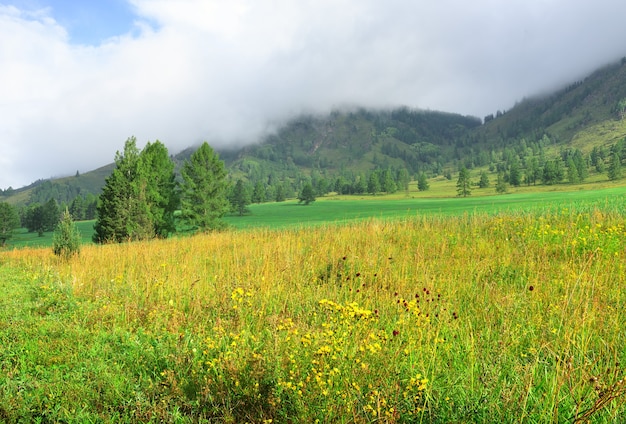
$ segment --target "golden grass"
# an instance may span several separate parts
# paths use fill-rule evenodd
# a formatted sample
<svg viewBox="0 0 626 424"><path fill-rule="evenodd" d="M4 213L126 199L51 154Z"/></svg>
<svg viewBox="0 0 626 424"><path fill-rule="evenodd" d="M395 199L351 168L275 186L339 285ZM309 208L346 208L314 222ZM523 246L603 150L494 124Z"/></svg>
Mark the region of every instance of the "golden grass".
<svg viewBox="0 0 626 424"><path fill-rule="evenodd" d="M26 249L3 253L4 257L54 272L84 304L84 326L177 335L194 349L180 353L186 357L174 362L182 369L165 369L160 375L170 389L194 382L190 399L225 408L223 417L240 418L236 406L218 403L213 392L245 390L267 399L268 405L256 418L307 422L326 417L327 421L385 422L442 420L484 422L496 419L542 422L571 420L603 412L605 420L624 412L622 385L626 355L626 320L623 315L626 254L624 217L598 210L585 214L569 211L540 215L469 216L454 218L418 218L387 222L373 220L356 224L295 230L227 232L142 243L83 247L80 256L67 262L58 261L49 250ZM218 381L232 381L233 386L219 386Z"/></svg>

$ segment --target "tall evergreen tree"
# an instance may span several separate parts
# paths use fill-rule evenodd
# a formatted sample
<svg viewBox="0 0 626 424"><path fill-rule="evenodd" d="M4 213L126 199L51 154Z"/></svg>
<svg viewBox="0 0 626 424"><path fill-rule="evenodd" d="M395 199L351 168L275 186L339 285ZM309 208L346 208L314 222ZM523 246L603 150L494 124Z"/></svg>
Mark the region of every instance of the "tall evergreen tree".
<svg viewBox="0 0 626 424"><path fill-rule="evenodd" d="M299 202L308 205L316 200L315 198L315 194L311 183L310 182L306 182L303 187L298 197Z"/></svg>
<svg viewBox="0 0 626 424"><path fill-rule="evenodd" d="M4 246L8 240L12 237L14 229L18 228L20 224L19 217L17 212L15 208L10 204L6 202L0 202L0 246Z"/></svg>
<svg viewBox="0 0 626 424"><path fill-rule="evenodd" d="M381 191L379 172L375 170L370 175L368 180L367 189L368 193L374 195Z"/></svg>
<svg viewBox="0 0 626 424"><path fill-rule="evenodd" d="M85 219L86 206L83 198L80 194L73 199L69 208L69 211L72 216L72 219L76 221L83 220Z"/></svg>
<svg viewBox="0 0 626 424"><path fill-rule="evenodd" d="M281 202L285 201L286 197L284 185L281 183L277 183L274 187L274 200L277 202Z"/></svg>
<svg viewBox="0 0 626 424"><path fill-rule="evenodd" d="M37 203L31 204L25 214L24 219L24 225L28 230L30 232L37 232L39 236L43 236L44 232L53 231L58 223L60 215L59 207L55 199L51 198L43 205Z"/></svg>
<svg viewBox="0 0 626 424"><path fill-rule="evenodd" d="M353 193L356 194L362 194L367 192L367 182L366 178L364 174L362 174L357 177L353 185Z"/></svg>
<svg viewBox="0 0 626 424"><path fill-rule="evenodd" d="M147 182L140 177L140 170L139 161L140 153L136 145L136 139L132 137L125 142L124 153L116 152L115 161L116 166L111 175L106 178L97 209L97 218L94 228L93 240L98 243L119 242L150 238L155 234L150 217L147 203L146 190Z"/></svg>
<svg viewBox="0 0 626 424"><path fill-rule="evenodd" d="M229 203L227 197L226 171L223 162L205 141L198 150L192 154L189 160L185 162L181 170L183 181L181 187L181 216L183 223L192 228L203 231L218 229L224 226L221 218L229 209Z"/></svg>
<svg viewBox="0 0 626 424"><path fill-rule="evenodd" d="M577 148L573 156L573 160L577 170L579 178L582 183L589 175L588 166L587 162L583 156L582 152Z"/></svg>
<svg viewBox="0 0 626 424"><path fill-rule="evenodd" d="M608 178L612 181L620 179L622 175L621 170L621 162L620 157L618 153L614 151L610 157L610 161L608 171Z"/></svg>
<svg viewBox="0 0 626 424"><path fill-rule="evenodd" d="M429 189L429 185L427 176L425 172L420 172L417 183L419 192L420 191L425 191Z"/></svg>
<svg viewBox="0 0 626 424"><path fill-rule="evenodd" d="M499 172L497 176L497 179L495 189L497 193L502 194L507 192L506 184L503 173Z"/></svg>
<svg viewBox="0 0 626 424"><path fill-rule="evenodd" d="M265 187L262 182L259 181L255 184L251 198L252 203L261 203L265 201L266 197L266 191Z"/></svg>
<svg viewBox="0 0 626 424"><path fill-rule="evenodd" d="M568 181L573 184L579 183L581 180L579 173L578 168L575 163L573 157L569 157L566 164Z"/></svg>
<svg viewBox="0 0 626 424"><path fill-rule="evenodd" d="M555 159L546 161L543 169L542 180L544 184L549 185L558 183L562 181L565 175L561 158L557 158Z"/></svg>
<svg viewBox="0 0 626 424"><path fill-rule="evenodd" d="M247 207L250 203L250 196L247 188L243 180L239 179L232 189L230 200L233 210L235 211L241 216L247 211Z"/></svg>
<svg viewBox="0 0 626 424"><path fill-rule="evenodd" d="M178 207L178 199L175 191L176 185L174 169L174 164L170 158L167 149L159 140L153 143L148 142L139 156L138 175L140 179L137 183L139 191L145 191L145 199L147 203L149 218L151 220L154 234L160 237L166 237L175 231L174 213Z"/></svg>
<svg viewBox="0 0 626 424"><path fill-rule="evenodd" d="M471 188L470 173L468 169L463 166L459 172L459 175L456 186L457 188L457 192L458 196L468 197L471 193Z"/></svg>
<svg viewBox="0 0 626 424"><path fill-rule="evenodd" d="M485 188L489 187L489 179L488 175L486 171L482 171L480 175L479 186L481 188Z"/></svg>
<svg viewBox="0 0 626 424"><path fill-rule="evenodd" d="M383 170L380 176L381 190L389 194L397 192L397 186L392 173L388 167L387 169Z"/></svg>
<svg viewBox="0 0 626 424"><path fill-rule="evenodd" d="M400 189L408 192L409 188L410 176L409 172L406 168L402 168L397 171L397 175L396 179L397 183L397 187Z"/></svg>
<svg viewBox="0 0 626 424"><path fill-rule="evenodd" d="M531 157L528 161L526 172L526 182L529 186L531 184L535 185L540 176L540 168L538 159L535 157Z"/></svg>
<svg viewBox="0 0 626 424"><path fill-rule="evenodd" d="M521 184L522 178L520 167L516 157L511 164L509 172L509 183L514 186L518 186Z"/></svg>

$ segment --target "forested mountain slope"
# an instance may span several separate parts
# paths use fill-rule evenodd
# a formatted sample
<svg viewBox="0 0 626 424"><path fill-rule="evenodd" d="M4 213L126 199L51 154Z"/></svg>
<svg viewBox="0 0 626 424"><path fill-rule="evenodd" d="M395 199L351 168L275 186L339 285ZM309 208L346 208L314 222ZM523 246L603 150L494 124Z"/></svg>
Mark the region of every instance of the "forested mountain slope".
<svg viewBox="0 0 626 424"><path fill-rule="evenodd" d="M512 166L529 175L529 181L538 182L547 159L557 159L556 166L565 165L576 154L582 154L590 169L608 166L612 149L618 153L622 162L626 159L626 150L623 146L626 133L626 57L619 62L601 68L583 80L573 82L550 94L524 99L507 111L499 111L482 119L449 113L401 108L390 110L371 110L365 109L337 110L325 115L302 115L287 122L274 133L265 137L257 143L237 150L217 150L228 167L231 180L243 179L249 184L275 185L280 183L291 188L290 194L300 186L303 180L312 178L334 181L338 178L355 181L376 170L390 170L396 174L404 169L412 178L423 172L430 177L457 171L462 165L470 169L489 166L491 172L502 172L508 176ZM0 201L6 200L15 204L41 203L50 198L69 203L74 196L99 193L112 166L108 165L94 171L66 178L37 182L22 189L0 192ZM178 164L182 163L195 149L191 147L171 157ZM598 156L603 163L597 164Z"/></svg>

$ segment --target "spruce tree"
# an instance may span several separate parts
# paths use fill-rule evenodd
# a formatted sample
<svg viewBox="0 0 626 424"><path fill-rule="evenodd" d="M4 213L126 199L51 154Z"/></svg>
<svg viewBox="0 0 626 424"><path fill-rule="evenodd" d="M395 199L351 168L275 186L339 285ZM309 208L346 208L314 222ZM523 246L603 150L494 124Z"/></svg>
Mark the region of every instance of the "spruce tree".
<svg viewBox="0 0 626 424"><path fill-rule="evenodd" d="M369 194L375 195L379 192L381 191L379 172L375 170L370 175L368 179L367 190Z"/></svg>
<svg viewBox="0 0 626 424"><path fill-rule="evenodd" d="M382 171L380 175L380 180L381 190L389 194L397 192L397 186L393 177L391 170L389 168Z"/></svg>
<svg viewBox="0 0 626 424"><path fill-rule="evenodd" d="M303 187L298 197L299 203L303 203L306 205L308 205L316 200L315 198L315 194L312 186L310 182L306 182Z"/></svg>
<svg viewBox="0 0 626 424"><path fill-rule="evenodd" d="M178 206L178 199L175 191L176 187L174 164L170 158L167 149L159 140L153 143L148 142L139 156L139 169L138 176L140 180L138 189L145 190L145 200L147 204L147 209L153 232L156 236L164 238L175 231L174 213Z"/></svg>
<svg viewBox="0 0 626 424"><path fill-rule="evenodd" d="M619 154L617 152L613 152L610 157L610 162L608 170L608 178L612 181L617 180L621 178L621 162Z"/></svg>
<svg viewBox="0 0 626 424"><path fill-rule="evenodd" d="M73 255L77 255L80 251L81 237L80 233L76 227L68 209L66 208L56 229L52 239L53 245L53 251L55 255L60 256L67 259Z"/></svg>
<svg viewBox="0 0 626 424"><path fill-rule="evenodd" d="M420 191L426 191L429 189L429 185L426 173L422 172L421 172L418 177L418 183L417 183L419 192Z"/></svg>
<svg viewBox="0 0 626 424"><path fill-rule="evenodd" d="M139 157L140 153L136 145L136 139L132 137L125 142L124 153L116 152L115 161L116 166L111 175L106 178L97 208L97 218L94 228L93 240L98 243L119 242L149 238L153 236L154 232L150 218L146 194L147 182L140 177Z"/></svg>
<svg viewBox="0 0 626 424"><path fill-rule="evenodd" d="M18 228L20 224L19 216L15 208L10 204L6 202L0 202L0 246L4 246L8 240L12 237L14 229Z"/></svg>
<svg viewBox="0 0 626 424"><path fill-rule="evenodd" d="M480 175L479 186L481 188L485 188L489 187L490 184L488 175L486 171L482 171Z"/></svg>
<svg viewBox="0 0 626 424"><path fill-rule="evenodd" d="M185 162L181 170L183 181L181 187L181 220L187 226L196 230L204 231L222 228L225 224L220 220L229 209L227 194L226 170L223 162L205 141L198 150L192 154L189 160Z"/></svg>
<svg viewBox="0 0 626 424"><path fill-rule="evenodd" d="M506 193L507 189L505 179L504 181L504 176L502 172L498 172L497 179L495 189L497 193L501 194Z"/></svg>
<svg viewBox="0 0 626 424"><path fill-rule="evenodd" d="M463 166L459 172L459 175L456 186L457 188L457 192L458 196L462 196L465 197L471 194L470 184L471 185L470 177L470 173L468 169Z"/></svg>
<svg viewBox="0 0 626 424"><path fill-rule="evenodd" d="M247 207L250 203L250 196L246 186L243 180L239 179L233 188L231 195L230 201L233 209L235 211L241 216L247 211Z"/></svg>
<svg viewBox="0 0 626 424"><path fill-rule="evenodd" d="M255 184L254 189L252 194L251 201L254 203L261 203L265 201L266 197L266 189L262 182L259 181Z"/></svg>

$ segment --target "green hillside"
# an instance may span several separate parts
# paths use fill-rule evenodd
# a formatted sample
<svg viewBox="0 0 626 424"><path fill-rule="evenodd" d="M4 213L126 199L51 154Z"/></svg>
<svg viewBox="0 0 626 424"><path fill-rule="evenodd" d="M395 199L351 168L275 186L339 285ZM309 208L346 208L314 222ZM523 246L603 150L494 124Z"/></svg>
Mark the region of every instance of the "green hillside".
<svg viewBox="0 0 626 424"><path fill-rule="evenodd" d="M626 57L619 62L601 68L583 80L572 83L562 89L548 95L532 97L517 104L509 111L486 117L486 124L477 131L478 138L504 144L508 141L522 138L533 139L541 138L545 134L549 134L550 138L567 146L580 132L584 132L589 128L608 122L614 122L621 119L619 103L626 98ZM612 131L599 134L584 148L599 143L607 143L626 136L623 126Z"/></svg>
<svg viewBox="0 0 626 424"><path fill-rule="evenodd" d="M626 157L624 142L626 135L626 59L602 68L582 80L572 83L548 95L527 98L508 110L481 119L449 113L401 108L390 110L336 110L327 115L303 115L291 120L256 144L236 150L218 150L229 170L231 180L243 179L251 186L260 184L267 187L267 197L271 200L278 190L284 190L287 197L293 196L305 181L312 180L327 191L343 191L342 187L352 187L376 170L389 170L395 177L405 170L413 180L422 172L430 178L445 176L450 179L463 166L475 172L487 172L494 182L499 172L509 184L555 184L578 179L565 170L575 158L585 169L583 174L605 174L613 153L618 154L623 164ZM68 204L77 195L98 194L113 166L108 165L93 171L75 176L46 181L38 181L27 187L0 193L0 200L19 205L45 201L51 197ZM195 149L189 148L172 157L177 164L182 163ZM553 180L543 178L546 165L557 168L557 177ZM596 179L607 178L597 175Z"/></svg>
<svg viewBox="0 0 626 424"><path fill-rule="evenodd" d="M456 159L456 146L464 142L471 131L481 125L480 119L453 114L400 108L390 111L375 111L362 109L354 111L336 111L327 116L302 116L289 122L275 134L267 137L263 143L244 148L233 158L227 156L230 169L247 175L253 179L264 169L268 172L301 170L307 172L315 169L330 175L347 172L355 174L364 173L376 168L405 168L412 174L422 171L439 172L444 164Z"/></svg>

